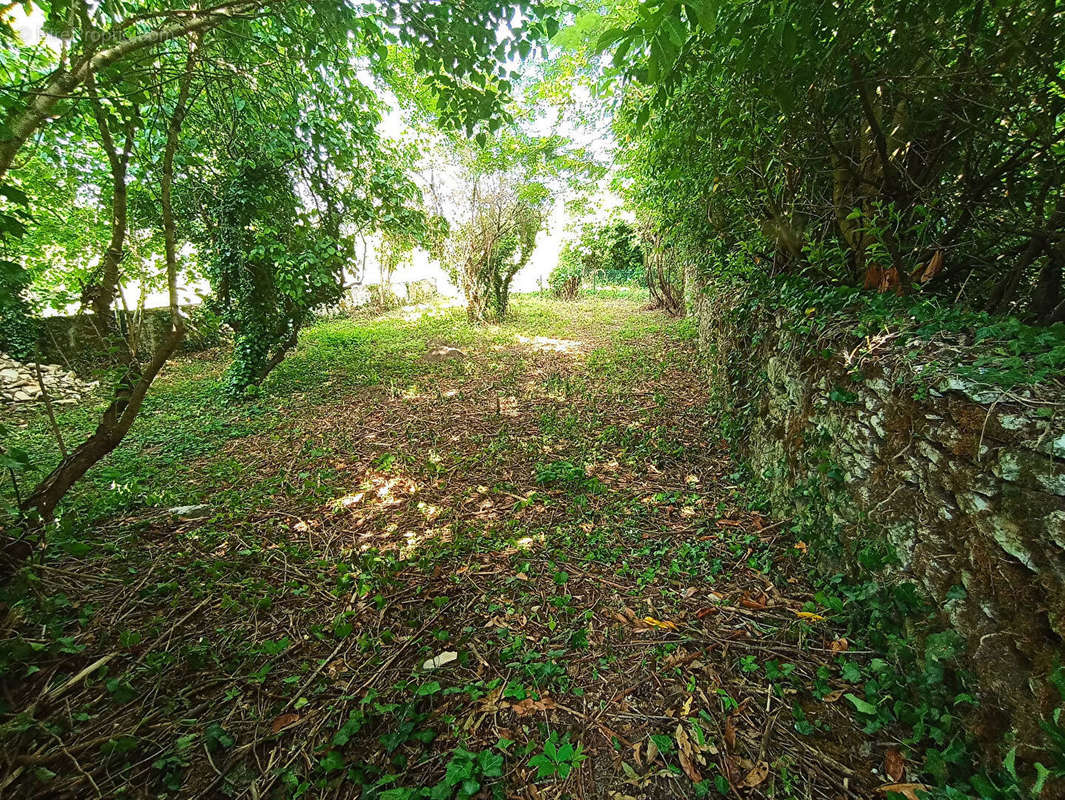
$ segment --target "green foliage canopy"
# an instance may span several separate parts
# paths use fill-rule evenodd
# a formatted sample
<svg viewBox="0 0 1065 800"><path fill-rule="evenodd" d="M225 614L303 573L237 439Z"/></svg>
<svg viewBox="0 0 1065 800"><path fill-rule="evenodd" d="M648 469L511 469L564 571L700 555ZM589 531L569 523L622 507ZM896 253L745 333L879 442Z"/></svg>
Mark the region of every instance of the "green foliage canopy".
<svg viewBox="0 0 1065 800"><path fill-rule="evenodd" d="M674 246L677 260L709 269L801 273L814 280L906 293L922 284L945 297L957 297L995 311L1010 311L1043 323L1065 320L1062 272L1065 267L1065 199L1061 183L1065 143L1065 18L1053 3L989 4L979 0L921 6L904 0L873 4L860 0L831 4L802 0L785 4L666 1L623 6L598 41L630 78L618 132L626 164L628 197Z"/></svg>

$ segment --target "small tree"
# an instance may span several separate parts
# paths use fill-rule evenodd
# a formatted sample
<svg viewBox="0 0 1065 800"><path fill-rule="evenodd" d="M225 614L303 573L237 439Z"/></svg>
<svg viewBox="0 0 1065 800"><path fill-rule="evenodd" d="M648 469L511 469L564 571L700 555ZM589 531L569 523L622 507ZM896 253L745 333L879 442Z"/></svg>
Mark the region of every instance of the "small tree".
<svg viewBox="0 0 1065 800"><path fill-rule="evenodd" d="M398 303L392 284L394 274L397 268L411 257L415 248L423 239L424 226L420 226L418 231L402 229L399 228L382 232L377 244L376 251L381 281L379 289L378 301L383 305L390 305Z"/></svg>
<svg viewBox="0 0 1065 800"><path fill-rule="evenodd" d="M543 207L547 199L545 188L536 184L514 185L501 175L494 187L481 193L472 219L457 231L452 241L458 256L451 268L466 297L468 318L475 322L484 322L490 315L499 321L504 320L509 303L510 287L515 276L528 262L535 248L536 236L542 228L544 219Z"/></svg>
<svg viewBox="0 0 1065 800"><path fill-rule="evenodd" d="M548 283L552 293L558 298L572 300L576 298L581 286L583 274L583 267L576 253L572 242L566 244L560 254L558 262L549 275Z"/></svg>
<svg viewBox="0 0 1065 800"><path fill-rule="evenodd" d="M449 125L473 126L498 112L509 89L507 61L528 52L535 40L556 30L555 8L523 3L520 16L507 0L479 0L459 4L388 0L371 10L329 0L294 3L243 1L196 5L131 0L127 2L42 2L25 4L27 10L42 10L50 38L24 44L5 13L0 23L0 72L7 83L0 139L0 333L9 347L33 335L22 327L34 288L25 281L25 268L48 255L28 252L35 236L25 230L33 219L41 230L37 242L74 241L65 233L85 228L80 220L64 213L52 184L25 180L26 168L41 147L58 147L63 165L91 164L99 178L79 179L74 196L110 205L109 230L85 245L99 254L100 269L83 287L83 302L103 319L112 313L120 286L140 259L131 258L127 209L141 231L157 228L151 262L168 295L173 329L153 353L136 352L114 336L121 362L109 402L92 434L63 457L20 505L47 519L70 487L119 444L130 429L153 382L185 337L178 301L178 282L187 271L185 244L212 239L194 228L211 222L211 201L193 198L192 184L226 190L260 181L277 189L276 196L234 200L249 225L241 232L232 227L218 242L245 240L262 252L215 254L217 272L242 273L249 296L275 290L283 299L285 325L263 323L275 352L333 284L349 226L376 219L386 226L393 207L410 205L406 188L394 199L396 169L391 155L375 147L354 169L348 151L364 156L379 118L348 113L347 93L363 90L361 72L383 76L389 47L409 49L414 71L424 77L436 116ZM275 130L288 131L304 157L290 161L268 157L259 176L230 149ZM371 191L321 190L348 170L372 181ZM314 182L327 205L303 211L304 188ZM268 123L244 138L243 116L258 111ZM157 195L134 214L134 190ZM204 115L205 106L230 103L228 115ZM287 221L265 215L296 207L298 219ZM275 103L299 108L293 116L274 115ZM293 205L294 172L300 170L299 204ZM264 224L277 224L278 241L268 241ZM201 180L200 171L215 172L211 180Z"/></svg>
<svg viewBox="0 0 1065 800"><path fill-rule="evenodd" d="M438 255L465 296L468 318L481 323L491 316L500 321L506 316L513 279L529 261L535 248L536 237L543 228L558 188L569 178L587 175L596 170L583 151L574 150L567 139L559 136L534 137L512 127L476 141L451 139L446 145L447 155L457 163L462 180L449 199L448 208L460 210L442 241ZM444 203L436 196L437 208L443 213Z"/></svg>

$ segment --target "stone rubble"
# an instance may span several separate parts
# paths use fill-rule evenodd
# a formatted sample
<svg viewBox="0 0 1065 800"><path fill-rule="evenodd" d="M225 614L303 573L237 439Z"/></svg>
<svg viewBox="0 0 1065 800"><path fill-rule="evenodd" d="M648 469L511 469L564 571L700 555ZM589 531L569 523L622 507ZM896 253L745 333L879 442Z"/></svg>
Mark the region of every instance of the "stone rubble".
<svg viewBox="0 0 1065 800"><path fill-rule="evenodd" d="M44 401L36 367L33 363L22 363L0 352L0 404L18 407L27 407L32 404ZM72 372L64 370L60 365L50 364L41 364L40 368L44 386L53 404L60 406L73 405L82 401L86 395L98 387L99 381L88 382L82 381Z"/></svg>

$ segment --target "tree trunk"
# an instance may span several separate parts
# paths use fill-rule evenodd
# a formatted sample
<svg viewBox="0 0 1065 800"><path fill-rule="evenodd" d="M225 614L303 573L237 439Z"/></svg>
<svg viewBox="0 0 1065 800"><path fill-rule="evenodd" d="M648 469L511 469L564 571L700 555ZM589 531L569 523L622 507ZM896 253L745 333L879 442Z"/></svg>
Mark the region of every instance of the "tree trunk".
<svg viewBox="0 0 1065 800"><path fill-rule="evenodd" d="M22 504L23 511L34 509L46 520L52 519L55 508L69 490L95 464L115 449L125 436L139 412L145 395L160 370L179 345L184 334L183 330L174 330L162 343L143 372L135 375L128 373L120 380L113 399L96 430L89 438L74 450L45 478L38 484Z"/></svg>
<svg viewBox="0 0 1065 800"><path fill-rule="evenodd" d="M55 508L69 490L90 468L116 448L129 430L138 415L146 394L161 369L177 349L186 334L177 301L177 285L176 232L171 201L173 166L180 131L187 109L191 81L195 66L196 50L191 47L175 108L168 126L166 146L162 163L161 206L166 255L167 276L172 324L171 332L158 347L142 372L134 361L116 386L114 398L106 410L95 432L65 458L31 493L20 506L25 511L36 510L45 521L53 518Z"/></svg>
<svg viewBox="0 0 1065 800"><path fill-rule="evenodd" d="M988 310L992 313L1005 313L1017 292L1025 272L1038 256L1043 248L1043 243L1040 238L1033 236L1026 248L1009 274L995 286L988 304Z"/></svg>
<svg viewBox="0 0 1065 800"><path fill-rule="evenodd" d="M1063 266L1051 248L1047 248L1047 258L1040 272L1033 297L1031 312L1035 322L1041 324L1051 324L1050 318L1054 311L1062 301L1062 280Z"/></svg>
<svg viewBox="0 0 1065 800"><path fill-rule="evenodd" d="M110 241L101 259L99 280L83 292L83 303L92 309L98 334L109 350L113 350L123 364L130 365L136 360L129 342L116 325L112 306L118 291L121 263L124 257L124 244L128 229L128 189L127 184L128 166L137 131L132 121L126 127L123 149L118 151L108 121L99 100L92 77L87 81L94 115L96 119L102 143L110 165L112 180L112 220Z"/></svg>

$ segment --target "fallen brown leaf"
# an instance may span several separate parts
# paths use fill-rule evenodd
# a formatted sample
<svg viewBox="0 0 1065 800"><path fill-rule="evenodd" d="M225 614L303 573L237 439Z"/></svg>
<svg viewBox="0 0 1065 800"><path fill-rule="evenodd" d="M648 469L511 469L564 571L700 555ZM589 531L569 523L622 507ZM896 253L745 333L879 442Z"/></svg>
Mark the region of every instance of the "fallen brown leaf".
<svg viewBox="0 0 1065 800"><path fill-rule="evenodd" d="M727 753L734 751L736 742L736 730L733 714L726 718L724 733L724 741Z"/></svg>
<svg viewBox="0 0 1065 800"><path fill-rule="evenodd" d="M288 713L277 716L272 722L270 726L272 733L277 733L284 728L294 723L300 719L300 715L295 713Z"/></svg>
<svg viewBox="0 0 1065 800"><path fill-rule="evenodd" d="M920 277L920 283L926 283L942 271L944 263L944 258L941 250L937 250L928 263Z"/></svg>
<svg viewBox="0 0 1065 800"><path fill-rule="evenodd" d="M745 776L741 782L741 786L747 788L753 788L765 781L769 774L769 766L767 762L761 761L756 764Z"/></svg>
<svg viewBox="0 0 1065 800"><path fill-rule="evenodd" d="M885 752L884 761L884 769L886 774L893 781L898 782L902 780L905 772L905 761L898 748L892 747Z"/></svg>
<svg viewBox="0 0 1065 800"><path fill-rule="evenodd" d="M648 765L652 764L659 754L659 750L653 739L647 741L646 760Z"/></svg>
<svg viewBox="0 0 1065 800"><path fill-rule="evenodd" d="M877 787L877 791L885 794L893 792L901 794L910 800L920 800L917 791L928 791L928 785L917 783L892 783Z"/></svg>
<svg viewBox="0 0 1065 800"><path fill-rule="evenodd" d="M702 777L690 758L683 750L679 752L679 759L681 766L685 773L692 782L697 784L702 781Z"/></svg>
<svg viewBox="0 0 1065 800"><path fill-rule="evenodd" d="M874 263L867 268L863 284L863 288L868 289L874 289L878 287L882 281L883 273L880 267Z"/></svg>
<svg viewBox="0 0 1065 800"><path fill-rule="evenodd" d="M750 609L760 610L766 608L766 597L763 595L757 598L752 598L745 595L739 602L741 606Z"/></svg>
<svg viewBox="0 0 1065 800"><path fill-rule="evenodd" d="M538 712L549 710L556 707L555 703L550 697L546 696L538 701L530 698L511 704L511 708L517 716L526 716Z"/></svg>
<svg viewBox="0 0 1065 800"><path fill-rule="evenodd" d="M677 630L677 625L672 622L659 620L649 616L643 618L642 622L651 627L666 630Z"/></svg>
<svg viewBox="0 0 1065 800"><path fill-rule="evenodd" d="M897 268L893 267L883 270L878 288L878 293L885 293L893 289L897 289L900 285L900 277Z"/></svg>

